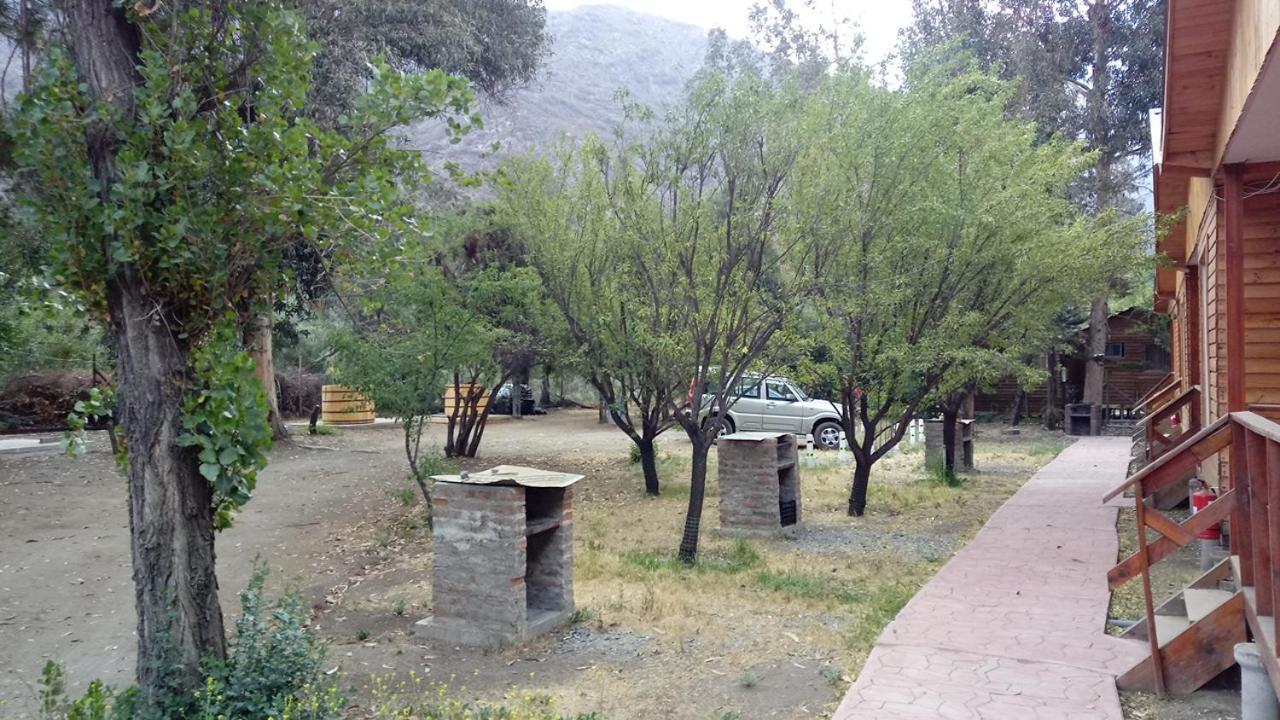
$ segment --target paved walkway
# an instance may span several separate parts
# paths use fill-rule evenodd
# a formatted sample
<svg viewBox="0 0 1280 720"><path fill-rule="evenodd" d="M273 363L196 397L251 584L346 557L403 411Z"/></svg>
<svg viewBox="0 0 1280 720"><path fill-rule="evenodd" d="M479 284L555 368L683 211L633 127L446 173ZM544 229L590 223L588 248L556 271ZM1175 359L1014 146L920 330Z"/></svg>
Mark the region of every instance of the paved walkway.
<svg viewBox="0 0 1280 720"><path fill-rule="evenodd" d="M1099 497L1123 480L1128 460L1129 439L1101 437L1080 439L1042 469L992 517L984 528L917 594L883 633L859 676L832 720L980 719L1041 720L1120 720L1122 716L1114 680L1144 657L1145 644L1104 635L1109 598L1105 575L1117 558L1116 506L1101 506Z"/></svg>

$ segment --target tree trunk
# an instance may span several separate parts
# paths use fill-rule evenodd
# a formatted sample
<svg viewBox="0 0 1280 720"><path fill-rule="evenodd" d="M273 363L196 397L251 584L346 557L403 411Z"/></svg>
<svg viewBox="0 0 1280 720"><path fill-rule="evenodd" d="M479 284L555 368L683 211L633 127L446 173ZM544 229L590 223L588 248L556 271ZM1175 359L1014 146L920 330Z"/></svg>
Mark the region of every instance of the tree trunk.
<svg viewBox="0 0 1280 720"><path fill-rule="evenodd" d="M847 515L855 517L862 517L865 513L872 461L863 458L855 454L855 458L852 487L848 503ZM868 458L870 453L866 452Z"/></svg>
<svg viewBox="0 0 1280 720"><path fill-rule="evenodd" d="M488 403L483 410L476 409L472 429L472 435L470 441L466 446L465 453L465 457L474 458L478 453L478 449L487 425L487 420L491 412L492 404ZM477 405L481 401L477 399Z"/></svg>
<svg viewBox="0 0 1280 720"><path fill-rule="evenodd" d="M137 290L136 278L128 271L112 281L108 294L113 328L117 339L117 373L121 418L128 450L129 510L138 643L136 675L146 703L152 705L178 694L183 697L202 684L200 662L206 658L225 658L225 638L216 577L211 485L199 472L195 450L178 446L177 438L182 432L180 416L188 369L187 354L152 310L156 307Z"/></svg>
<svg viewBox="0 0 1280 720"><path fill-rule="evenodd" d="M541 391L539 401L541 406L545 409L552 405L552 399L550 377L549 371L544 371L541 378Z"/></svg>
<svg viewBox="0 0 1280 720"><path fill-rule="evenodd" d="M1096 211L1100 213L1114 207L1115 190L1112 166L1112 148L1108 147L1110 117L1108 105L1108 96L1111 76L1110 53L1113 31L1110 7L1108 3L1097 0L1088 6L1087 17L1093 36L1090 89L1087 98L1089 149L1100 153L1094 171L1094 198ZM1091 302L1083 401L1100 407L1104 402L1105 374L1104 360L1108 341L1108 298L1105 292Z"/></svg>
<svg viewBox="0 0 1280 720"><path fill-rule="evenodd" d="M1058 356L1056 350L1050 350L1046 355L1046 367L1048 374L1046 397L1046 405L1043 412L1043 423L1045 428L1049 430L1057 429L1060 425L1064 402L1061 386Z"/></svg>
<svg viewBox="0 0 1280 720"><path fill-rule="evenodd" d="M610 421L610 415L607 402L603 394L598 392L598 424L608 424Z"/></svg>
<svg viewBox="0 0 1280 720"><path fill-rule="evenodd" d="M1093 300L1091 306L1085 366L1085 378L1083 390L1083 402L1090 403L1101 406L1104 400L1105 374L1105 358L1108 341L1108 331L1107 320L1109 315L1107 298L1103 296Z"/></svg>
<svg viewBox="0 0 1280 720"><path fill-rule="evenodd" d="M959 402L949 402L944 404L942 412L943 422L943 434L944 456L943 472L947 478L954 477L955 471L957 436L956 431L959 415Z"/></svg>
<svg viewBox="0 0 1280 720"><path fill-rule="evenodd" d="M511 415L513 419L519 419L523 417L523 399L524 381L520 373L516 373L513 378L511 384Z"/></svg>
<svg viewBox="0 0 1280 720"><path fill-rule="evenodd" d="M705 486L710 445L701 432L690 433L693 449L690 480L691 480L690 495L683 532L678 554L680 559L691 565L696 559L699 541L700 524L705 495Z"/></svg>
<svg viewBox="0 0 1280 720"><path fill-rule="evenodd" d="M660 496L659 478L656 463L656 445L653 437L642 437L635 442L639 450L644 477L646 496Z"/></svg>
<svg viewBox="0 0 1280 720"><path fill-rule="evenodd" d="M1019 387L1015 394L1010 416L1010 426L1015 427L1019 425L1023 418L1026 412L1027 398L1027 393L1025 389Z"/></svg>
<svg viewBox="0 0 1280 720"><path fill-rule="evenodd" d="M196 452L178 445L181 406L188 379L188 356L158 312L164 308L144 295L142 281L127 264L107 278L107 306L116 349L120 419L128 450L129 515L138 644L136 672L143 705L153 707L177 693L184 698L201 685L200 662L206 658L225 658L226 645L215 570L212 488L199 472ZM121 120L89 124L85 129L89 159L103 199L108 199L116 178L117 125L134 117L133 93L127 90L141 81L136 68L142 33L129 22L125 6L112 0L66 0L62 5L67 36L80 79L91 98L113 106Z"/></svg>
<svg viewBox="0 0 1280 720"><path fill-rule="evenodd" d="M261 383L267 399L268 414L274 440L281 440L290 435L279 410L278 395L275 379L273 356L273 321L271 308L267 309L250 317L244 328L243 344L255 363L254 375Z"/></svg>

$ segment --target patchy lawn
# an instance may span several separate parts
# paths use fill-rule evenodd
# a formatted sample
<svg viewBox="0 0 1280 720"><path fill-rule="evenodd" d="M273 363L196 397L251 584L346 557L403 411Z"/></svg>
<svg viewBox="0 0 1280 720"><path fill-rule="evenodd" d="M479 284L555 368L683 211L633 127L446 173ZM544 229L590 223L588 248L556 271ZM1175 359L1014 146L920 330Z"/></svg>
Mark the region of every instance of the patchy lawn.
<svg viewBox="0 0 1280 720"><path fill-rule="evenodd" d="M989 423L978 427L977 471L954 488L928 479L919 447L888 457L874 470L867 518L845 516L852 465L840 465L835 453L820 454L818 466L801 466L804 525L795 539L743 540L719 536L714 456L708 485L699 564L687 569L674 558L687 503L689 449L673 432L661 444L662 498L644 498L640 471L623 452L537 454L535 450L485 458L476 468L510 462L586 474L575 490L575 593L579 611L572 626L518 648L488 653L415 638L412 624L430 612L430 539L417 507L398 503L380 519L362 527L362 543L376 559L366 571L331 591L316 620L349 686L367 686L372 676L387 682L448 682L460 696L496 700L534 690L549 694L564 713L598 712L602 718L808 718L830 713L859 669L881 630L940 566L976 532L995 509L1065 445L1061 435L1029 427L1014 436Z"/></svg>

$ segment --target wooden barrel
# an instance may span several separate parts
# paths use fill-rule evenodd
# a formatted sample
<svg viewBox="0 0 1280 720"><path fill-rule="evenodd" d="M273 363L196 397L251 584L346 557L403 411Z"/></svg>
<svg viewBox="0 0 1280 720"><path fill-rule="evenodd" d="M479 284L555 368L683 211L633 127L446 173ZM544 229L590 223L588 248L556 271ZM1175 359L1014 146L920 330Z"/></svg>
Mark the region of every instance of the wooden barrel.
<svg viewBox="0 0 1280 720"><path fill-rule="evenodd" d="M474 385L465 383L459 384L456 388L458 392L455 396L455 386L452 382L445 385L444 398L444 414L453 415L459 402L458 398L459 394L465 403L468 398L475 397L475 393L481 395L476 406L476 413L483 413L489 402L489 388L484 385Z"/></svg>
<svg viewBox="0 0 1280 720"><path fill-rule="evenodd" d="M373 423L375 416L373 402L356 390L340 385L323 385L322 390L322 412L321 417L324 422L335 425L347 425Z"/></svg>

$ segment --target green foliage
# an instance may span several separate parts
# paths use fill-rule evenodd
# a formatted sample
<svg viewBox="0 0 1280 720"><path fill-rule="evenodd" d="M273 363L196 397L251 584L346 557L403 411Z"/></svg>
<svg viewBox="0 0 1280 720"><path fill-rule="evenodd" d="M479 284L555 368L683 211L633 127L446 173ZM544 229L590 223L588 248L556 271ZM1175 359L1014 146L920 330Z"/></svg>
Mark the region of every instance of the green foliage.
<svg viewBox="0 0 1280 720"><path fill-rule="evenodd" d="M497 388L515 369L531 367L546 347L544 336L549 318L538 273L519 264L519 249L501 248L500 228L493 228L484 217L462 215L439 218L433 235L419 234L398 249L399 257L373 275L349 279L362 296L361 314L352 327L339 331L334 338L333 372L341 382L362 389L381 411L404 420L406 456L415 478L421 485L436 461L422 451L420 443L427 416L442 411L444 387L452 382ZM446 454L465 455L469 450L460 443L445 447ZM498 248L482 249L491 239Z"/></svg>
<svg viewBox="0 0 1280 720"><path fill-rule="evenodd" d="M314 434L318 436L331 436L339 434L341 432L339 428L333 425L323 422L318 422L316 425Z"/></svg>
<svg viewBox="0 0 1280 720"><path fill-rule="evenodd" d="M827 684L833 687L839 687L844 681L844 674L841 668L835 665L821 665L818 670L819 674Z"/></svg>
<svg viewBox="0 0 1280 720"><path fill-rule="evenodd" d="M267 465L267 452L273 444L264 390L254 375L254 361L248 353L240 350L233 316L227 316L218 326L210 340L192 352L191 363L198 383L184 399L181 421L183 432L177 440L182 446L198 448L200 473L212 485L215 528L224 529L230 526L235 512L250 500L256 484L257 472Z"/></svg>
<svg viewBox="0 0 1280 720"><path fill-rule="evenodd" d="M39 681L39 717L43 720L133 720L136 701L136 690L130 688L120 694L100 680L91 681L84 695L73 700L66 696L65 670L57 662L50 660L44 665Z"/></svg>
<svg viewBox="0 0 1280 720"><path fill-rule="evenodd" d="M76 402L67 417L67 423L70 428L63 436L63 444L67 454L73 457L82 454L85 449L85 432L88 425L112 418L117 408L117 398L114 386L95 386L90 388L87 398ZM123 465L123 450L120 460Z"/></svg>
<svg viewBox="0 0 1280 720"><path fill-rule="evenodd" d="M999 73L1005 80L1016 80L1016 91L1009 95L1008 108L1014 113L1036 123L1039 137L1061 136L1088 139L1089 149L1102 151L1107 168L1150 151L1148 109L1161 105L1165 3L1158 0L1138 0L1122 3L1059 3L1051 10L1037 0L913 0L914 23L903 32L903 54L909 75L955 62L956 54L965 54L988 72ZM1132 181L1147 171L1141 162L1131 169L1115 167L1115 171L1134 174L1113 183L1104 178L1087 191L1087 204L1097 208L1113 207L1105 196L1133 190ZM1105 104L1097 110L1084 106L1100 98ZM1105 63L1105 68L1094 67L1096 59Z"/></svg>
<svg viewBox="0 0 1280 720"><path fill-rule="evenodd" d="M739 538L725 553L710 552L705 553L691 566L676 556L648 551L628 551L621 556L625 562L645 570L681 573L691 569L697 572L710 572L730 574L737 574L758 566L762 558L749 540Z"/></svg>
<svg viewBox="0 0 1280 720"><path fill-rule="evenodd" d="M609 405L621 413L634 403L644 422L620 422L625 431L644 425L650 439L659 428L678 422L695 444L688 518L680 555L691 562L697 551L697 526L705 493L705 460L712 430L686 404L700 404L702 387L718 387L716 403L725 409L737 398L728 392L751 366L800 354L799 342L770 343L777 337L800 341L800 333L790 333L794 308L806 294L805 276L808 233L781 222L781 199L802 142L796 109L806 101L798 84L748 70L735 74L708 70L691 85L683 104L656 127L638 127L642 142L627 143L630 128L620 129L611 147L591 137L579 147L564 148L555 159L517 159L504 168L500 215L527 238L531 258L563 316L588 374ZM652 114L631 112L642 123Z"/></svg>
<svg viewBox="0 0 1280 720"><path fill-rule="evenodd" d="M286 287L284 253L309 244L330 257L342 257L354 240L379 235L408 216L398 182L426 177L418 154L393 148L387 134L392 128L423 117L445 117L457 133L477 120L466 113L472 98L465 81L438 71L409 75L375 64L371 85L336 131L324 131L299 115L308 89L314 45L305 41L298 16L272 1L226 3L216 23L211 5L185 5L134 18L144 35L132 117L86 96L69 61L55 52L42 70L33 93L22 97L12 135L36 222L50 245L55 274L99 317L106 315L106 280L128 268L156 302L168 325L195 345L225 313ZM84 126L103 128L117 136L118 177L103 191L89 163ZM246 75L269 93L238 91ZM203 96L212 88L225 89L215 104ZM234 25L242 32L217 31Z"/></svg>
<svg viewBox="0 0 1280 720"><path fill-rule="evenodd" d="M1025 357L1050 345L1058 330L1055 320L1062 309L1087 300L1106 287L1115 267L1134 257L1143 240L1140 224L1109 217L1083 218L1071 194L1072 185L1095 159L1077 145L1059 140L1041 141L1032 125L1009 118L1004 112L1013 86L974 70L949 67L935 73L916 73L903 89L883 89L854 68L831 75L806 113L806 137L826 139L809 143L798 160L789 195L789 220L816 242L813 269L823 288L814 298L810 335L829 351L827 361L843 404L847 430L862 439L853 454L863 472L896 445L912 415L957 389L991 382L1025 366ZM860 514L865 506L865 484L851 495L850 513Z"/></svg>
<svg viewBox="0 0 1280 720"><path fill-rule="evenodd" d="M40 681L40 716L42 720L142 720L183 717L192 720L291 718L298 720L337 720L344 716L346 702L334 683L327 681L321 673L325 648L305 626L310 618L310 610L298 594L287 594L274 604L268 601L263 590L268 570L259 564L247 588L241 594L242 615L236 621L237 632L226 660L205 662L205 683L190 696L176 696L167 701L167 706L146 710L140 704L136 687L118 691L94 679L83 696L73 700L67 697L64 668L52 660L45 664Z"/></svg>
<svg viewBox="0 0 1280 720"><path fill-rule="evenodd" d="M954 468L950 469L940 466L928 468L927 477L928 482L937 485L952 488L962 487L966 482L966 477L957 473Z"/></svg>
<svg viewBox="0 0 1280 720"><path fill-rule="evenodd" d="M290 592L273 605L267 600L263 590L267 574L266 566L258 565L248 586L240 595L242 612L236 623L236 634L225 661L211 661L206 664L206 687L195 694L202 718L259 718L278 717L284 713L290 702L333 704L319 701L325 698L333 699L337 695L320 679L325 649L312 632L305 627L310 618L309 608L299 595ZM302 709L295 704L294 713Z"/></svg>
<svg viewBox="0 0 1280 720"><path fill-rule="evenodd" d="M415 490L411 488L405 488L392 492L392 495L400 502L402 506L408 507L413 505L417 499L417 494Z"/></svg>
<svg viewBox="0 0 1280 720"><path fill-rule="evenodd" d="M316 81L308 102L308 113L328 121L349 110L369 76L369 64L372 53L384 53L392 66L409 71L436 69L469 78L475 86L490 96L503 97L512 89L532 80L548 51L545 30L545 10L541 1L525 0L301 0L296 4L306 18L309 35L318 42Z"/></svg>

